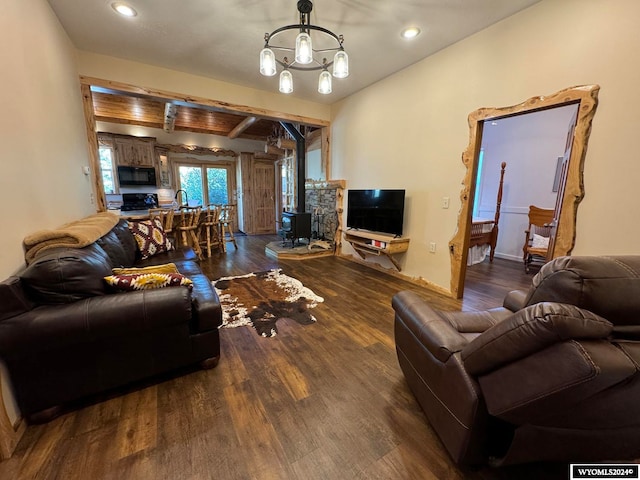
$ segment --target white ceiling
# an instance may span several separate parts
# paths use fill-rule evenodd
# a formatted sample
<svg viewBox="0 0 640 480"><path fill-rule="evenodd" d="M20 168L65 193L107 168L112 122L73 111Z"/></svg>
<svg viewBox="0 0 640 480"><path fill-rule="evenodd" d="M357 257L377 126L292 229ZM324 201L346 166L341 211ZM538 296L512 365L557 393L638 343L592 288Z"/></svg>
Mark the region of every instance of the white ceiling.
<svg viewBox="0 0 640 480"><path fill-rule="evenodd" d="M136 61L273 92L278 90L278 77L264 77L258 73L258 55L264 44L264 34L284 25L299 23L296 0L133 0L126 2L139 12L135 18L126 18L116 14L111 7L112 0L47 0L77 49ZM539 1L535 0L315 0L310 22L344 35L344 46L350 61L350 76L345 79L334 79L332 95L317 94L317 72L294 72L294 96L322 103L333 103ZM418 26L423 33L412 41L402 40L399 32L408 25Z"/></svg>

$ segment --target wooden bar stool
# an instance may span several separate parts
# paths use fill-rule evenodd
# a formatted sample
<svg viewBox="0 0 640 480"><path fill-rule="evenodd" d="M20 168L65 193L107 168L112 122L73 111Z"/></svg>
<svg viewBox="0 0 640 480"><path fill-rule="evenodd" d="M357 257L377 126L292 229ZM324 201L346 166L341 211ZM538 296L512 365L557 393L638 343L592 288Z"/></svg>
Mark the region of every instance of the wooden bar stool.
<svg viewBox="0 0 640 480"><path fill-rule="evenodd" d="M182 242L184 246L190 246L193 248L199 259L202 259L202 253L198 238L199 222L202 211L202 207L198 206L199 207L180 207L180 214L181 216L179 225L176 227L176 231L181 233Z"/></svg>
<svg viewBox="0 0 640 480"><path fill-rule="evenodd" d="M172 243L176 244L175 243L175 237L173 233L174 212L173 208L153 208L149 210L149 217L151 220L156 217L158 217L162 223L165 234L171 239Z"/></svg>
<svg viewBox="0 0 640 480"><path fill-rule="evenodd" d="M220 217L221 240L224 247L224 251L226 251L226 242L232 242L237 251L237 244L234 235L233 230L233 226L235 218L236 206L235 204L227 204L220 207Z"/></svg>
<svg viewBox="0 0 640 480"><path fill-rule="evenodd" d="M220 249L221 252L224 252L224 243L221 239L220 209L218 206L210 204L203 212L199 230L200 244L202 247L206 247L207 255L210 258L212 247L216 247Z"/></svg>

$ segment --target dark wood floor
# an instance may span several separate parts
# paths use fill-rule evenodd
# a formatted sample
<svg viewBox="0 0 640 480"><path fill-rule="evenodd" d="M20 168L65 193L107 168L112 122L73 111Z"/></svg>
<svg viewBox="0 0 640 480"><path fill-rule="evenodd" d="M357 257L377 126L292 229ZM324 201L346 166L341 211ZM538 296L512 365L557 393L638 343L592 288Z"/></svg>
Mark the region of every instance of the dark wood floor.
<svg viewBox="0 0 640 480"><path fill-rule="evenodd" d="M277 337L261 338L249 327L221 330L222 357L218 368L206 371L199 370L77 409L47 424L30 426L11 459L0 463L0 479L280 479L513 479L567 478L567 465L531 465L505 469L460 469L453 464L405 383L394 352L392 296L401 289L415 290L439 308L449 309L493 307L501 303L504 292L529 282L520 265L501 260L469 268L465 300L462 304L392 276L342 258L331 257L300 261L277 261L264 255L264 246L273 237L239 237L239 250L217 255L201 263L211 278L279 267L326 299L313 311L319 322L308 327L281 320ZM492 271L491 281L483 275Z"/></svg>

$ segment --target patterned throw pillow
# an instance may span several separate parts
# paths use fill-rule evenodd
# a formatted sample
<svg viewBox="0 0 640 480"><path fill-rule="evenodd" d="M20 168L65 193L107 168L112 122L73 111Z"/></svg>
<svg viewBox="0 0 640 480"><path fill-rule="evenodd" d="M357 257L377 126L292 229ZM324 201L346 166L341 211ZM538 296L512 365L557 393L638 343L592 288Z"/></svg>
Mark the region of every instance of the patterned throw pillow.
<svg viewBox="0 0 640 480"><path fill-rule="evenodd" d="M129 222L129 228L137 242L143 260L159 253L165 252L173 249L172 245L165 233L161 220L157 217L150 220L138 221L133 221Z"/></svg>
<svg viewBox="0 0 640 480"><path fill-rule="evenodd" d="M113 268L111 272L115 275L127 275L138 274L161 273L179 273L178 269L174 263L168 263L166 264L156 265L152 266L137 268L133 267L129 268Z"/></svg>
<svg viewBox="0 0 640 480"><path fill-rule="evenodd" d="M145 274L113 275L104 278L109 285L119 290L128 291L154 289L173 286L187 286L192 289L193 282L188 278L180 274L168 273L163 274L153 273Z"/></svg>

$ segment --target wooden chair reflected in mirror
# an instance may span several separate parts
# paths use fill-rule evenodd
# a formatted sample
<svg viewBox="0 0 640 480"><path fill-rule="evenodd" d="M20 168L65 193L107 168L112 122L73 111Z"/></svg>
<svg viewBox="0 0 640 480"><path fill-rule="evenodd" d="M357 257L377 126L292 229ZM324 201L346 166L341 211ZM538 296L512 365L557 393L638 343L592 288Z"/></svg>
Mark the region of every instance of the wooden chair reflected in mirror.
<svg viewBox="0 0 640 480"><path fill-rule="evenodd" d="M552 232L552 223L554 219L554 209L544 209L531 205L528 212L529 225L525 233L525 242L523 248L523 257L525 272L529 273L531 265L535 263L541 265L548 261L548 255L550 239Z"/></svg>

